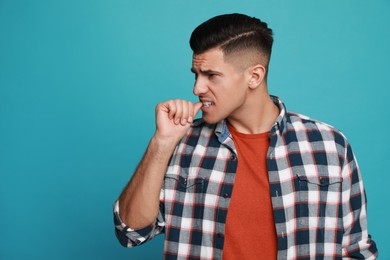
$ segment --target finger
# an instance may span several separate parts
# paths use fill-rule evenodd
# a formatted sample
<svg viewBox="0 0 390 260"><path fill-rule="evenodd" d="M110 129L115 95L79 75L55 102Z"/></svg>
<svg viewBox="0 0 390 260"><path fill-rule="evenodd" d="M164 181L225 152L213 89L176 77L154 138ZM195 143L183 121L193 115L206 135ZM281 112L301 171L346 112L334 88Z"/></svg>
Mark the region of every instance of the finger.
<svg viewBox="0 0 390 260"><path fill-rule="evenodd" d="M172 120L174 117L176 113L177 109L177 107L174 101L171 100L167 102L168 110L168 118Z"/></svg>
<svg viewBox="0 0 390 260"><path fill-rule="evenodd" d="M194 119L196 115L197 115L200 110L202 106L202 103L200 102L196 102L198 103L194 104L194 108L193 117Z"/></svg>
<svg viewBox="0 0 390 260"><path fill-rule="evenodd" d="M183 100L182 101L182 115L181 119L180 124L184 126L185 125L187 124L187 121L189 117L189 112L188 114L190 103L190 102Z"/></svg>
<svg viewBox="0 0 390 260"><path fill-rule="evenodd" d="M174 100L175 106L176 106L176 110L174 116L174 122L177 126L178 123L179 125L183 114L183 107L182 100Z"/></svg>
<svg viewBox="0 0 390 260"><path fill-rule="evenodd" d="M195 107L194 109L194 104L191 102L187 103L189 104L188 109L188 116L187 123L192 123L193 121L193 120L194 116L193 118L194 111Z"/></svg>
<svg viewBox="0 0 390 260"><path fill-rule="evenodd" d="M156 105L156 112L162 111L164 112L168 112L168 107L167 103L169 102L162 102Z"/></svg>

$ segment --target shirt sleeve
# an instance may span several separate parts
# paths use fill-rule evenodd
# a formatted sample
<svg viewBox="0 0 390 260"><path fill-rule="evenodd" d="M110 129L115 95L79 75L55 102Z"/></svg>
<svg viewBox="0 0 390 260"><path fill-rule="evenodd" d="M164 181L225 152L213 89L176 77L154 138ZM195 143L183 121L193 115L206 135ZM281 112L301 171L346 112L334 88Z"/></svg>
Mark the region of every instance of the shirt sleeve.
<svg viewBox="0 0 390 260"><path fill-rule="evenodd" d="M115 234L122 246L130 248L136 246L140 245L150 240L155 236L163 232L164 232L165 225L164 216L162 212L162 205L160 202L160 209L157 217L155 221L151 224L141 229L133 229L129 227L124 223L120 217L119 212L119 201L117 200L114 204L113 208L114 214Z"/></svg>
<svg viewBox="0 0 390 260"><path fill-rule="evenodd" d="M378 253L375 242L373 241L368 233L367 224L367 201L362 179L356 159L349 144L347 142L344 165L342 170L343 184L342 198L344 233L342 242L343 252L343 258L370 259L376 259Z"/></svg>

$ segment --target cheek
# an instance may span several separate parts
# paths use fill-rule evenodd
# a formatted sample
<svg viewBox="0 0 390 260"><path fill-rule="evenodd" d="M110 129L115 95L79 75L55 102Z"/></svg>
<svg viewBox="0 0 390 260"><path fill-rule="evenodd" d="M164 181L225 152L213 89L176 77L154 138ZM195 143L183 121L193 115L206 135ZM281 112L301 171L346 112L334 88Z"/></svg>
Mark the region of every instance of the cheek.
<svg viewBox="0 0 390 260"><path fill-rule="evenodd" d="M230 100L230 102L235 104L243 102L245 100L247 92L247 89L243 86L238 84L241 82L236 82L238 83L229 87L223 94L226 99Z"/></svg>
<svg viewBox="0 0 390 260"><path fill-rule="evenodd" d="M210 93L215 97L217 102L224 107L234 106L244 101L246 96L247 89L245 84L243 84L244 80L240 77L233 78L229 78L219 79L214 81L210 84L209 89Z"/></svg>

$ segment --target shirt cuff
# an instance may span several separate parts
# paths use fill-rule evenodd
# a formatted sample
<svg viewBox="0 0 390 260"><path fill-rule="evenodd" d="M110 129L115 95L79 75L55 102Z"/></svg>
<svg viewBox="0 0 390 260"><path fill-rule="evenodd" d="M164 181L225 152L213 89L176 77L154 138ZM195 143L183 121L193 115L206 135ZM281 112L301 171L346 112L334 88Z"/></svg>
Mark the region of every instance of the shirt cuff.
<svg viewBox="0 0 390 260"><path fill-rule="evenodd" d="M133 229L125 224L121 218L119 212L119 201L117 200L114 204L113 206L114 214L115 232L118 239L121 244L126 247L131 247L142 244L144 242L148 239L153 231L155 224L156 221L150 225L140 229Z"/></svg>

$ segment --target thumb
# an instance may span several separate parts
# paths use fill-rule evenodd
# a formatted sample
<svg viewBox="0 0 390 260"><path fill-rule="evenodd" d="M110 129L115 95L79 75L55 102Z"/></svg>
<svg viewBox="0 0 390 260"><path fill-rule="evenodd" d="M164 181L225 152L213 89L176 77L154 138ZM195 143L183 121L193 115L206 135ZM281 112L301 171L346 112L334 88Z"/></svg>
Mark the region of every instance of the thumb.
<svg viewBox="0 0 390 260"><path fill-rule="evenodd" d="M198 113L201 107L202 107L202 103L201 102L197 102L194 106L194 113L193 117L195 118L195 117Z"/></svg>

